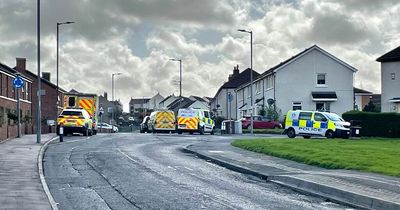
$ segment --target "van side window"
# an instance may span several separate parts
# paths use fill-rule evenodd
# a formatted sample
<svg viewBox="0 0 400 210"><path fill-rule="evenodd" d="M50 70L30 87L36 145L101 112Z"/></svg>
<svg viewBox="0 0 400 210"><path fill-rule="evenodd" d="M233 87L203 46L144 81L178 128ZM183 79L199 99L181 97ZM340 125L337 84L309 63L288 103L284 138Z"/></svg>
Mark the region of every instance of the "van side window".
<svg viewBox="0 0 400 210"><path fill-rule="evenodd" d="M300 120L311 120L312 113L310 112L300 112L299 119Z"/></svg>
<svg viewBox="0 0 400 210"><path fill-rule="evenodd" d="M327 120L325 116L319 113L315 113L314 116L314 120L317 121L326 122Z"/></svg>
<svg viewBox="0 0 400 210"><path fill-rule="evenodd" d="M68 106L70 107L74 107L75 105L75 97L69 97L68 100Z"/></svg>
<svg viewBox="0 0 400 210"><path fill-rule="evenodd" d="M208 111L204 111L204 116L205 118L209 118L209 112Z"/></svg>

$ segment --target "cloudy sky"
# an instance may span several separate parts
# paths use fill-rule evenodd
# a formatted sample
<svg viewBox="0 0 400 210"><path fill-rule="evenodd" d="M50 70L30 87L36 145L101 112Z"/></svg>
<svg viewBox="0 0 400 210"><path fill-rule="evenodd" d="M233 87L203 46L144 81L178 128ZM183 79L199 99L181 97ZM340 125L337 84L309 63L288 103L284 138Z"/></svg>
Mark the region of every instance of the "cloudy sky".
<svg viewBox="0 0 400 210"><path fill-rule="evenodd" d="M79 91L96 93L111 92L111 74L121 71L122 75L115 78L115 98L121 99L126 107L131 97L151 96L159 92L165 96L173 93L178 94L179 64L168 59L180 57L183 61L183 95L213 96L221 84L226 80L234 65L238 64L241 70L249 66L249 36L236 30L240 28L252 30L254 34L254 69L261 73L308 47L316 44L358 69L356 76L356 86L376 93L380 93L380 68L375 59L386 52L400 45L400 3L396 0L251 0L67 0L41 0L42 24L41 33L42 71L52 72L52 81L55 81L56 39L56 22L75 21L73 25L62 25L60 33L60 86L67 90L73 88ZM27 57L27 68L36 73L36 0L0 0L0 61L14 68L16 57Z"/></svg>

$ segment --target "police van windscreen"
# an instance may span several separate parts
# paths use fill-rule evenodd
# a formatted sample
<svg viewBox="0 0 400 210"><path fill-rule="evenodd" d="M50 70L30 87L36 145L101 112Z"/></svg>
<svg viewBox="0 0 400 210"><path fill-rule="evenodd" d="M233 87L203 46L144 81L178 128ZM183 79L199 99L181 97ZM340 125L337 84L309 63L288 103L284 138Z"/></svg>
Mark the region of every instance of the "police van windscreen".
<svg viewBox="0 0 400 210"><path fill-rule="evenodd" d="M329 119L333 121L340 121L344 122L344 120L338 115L334 113L328 113L326 114Z"/></svg>

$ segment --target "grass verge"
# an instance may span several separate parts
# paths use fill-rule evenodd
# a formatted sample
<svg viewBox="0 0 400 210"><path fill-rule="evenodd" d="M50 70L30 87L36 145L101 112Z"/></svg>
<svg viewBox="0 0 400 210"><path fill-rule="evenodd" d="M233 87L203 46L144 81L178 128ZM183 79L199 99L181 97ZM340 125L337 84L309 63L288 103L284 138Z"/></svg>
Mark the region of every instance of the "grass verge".
<svg viewBox="0 0 400 210"><path fill-rule="evenodd" d="M400 140L377 138L370 138L359 140L344 140L312 139L308 140L302 139L268 139L246 140L235 140L232 145L240 148L256 152L287 159L307 164L330 169L343 169L358 170L367 172L371 172L400 177Z"/></svg>

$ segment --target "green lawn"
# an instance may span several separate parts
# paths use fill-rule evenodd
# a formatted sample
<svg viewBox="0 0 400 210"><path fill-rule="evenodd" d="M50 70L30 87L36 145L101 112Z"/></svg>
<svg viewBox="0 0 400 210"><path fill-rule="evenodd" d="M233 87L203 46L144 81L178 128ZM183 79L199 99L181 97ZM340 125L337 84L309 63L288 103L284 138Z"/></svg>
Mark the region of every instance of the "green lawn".
<svg viewBox="0 0 400 210"><path fill-rule="evenodd" d="M400 177L400 140L379 138L371 138L362 140L310 139L268 139L246 140L236 140L231 145L252 151L283 158L330 169L351 169L363 171L379 173L394 176Z"/></svg>

